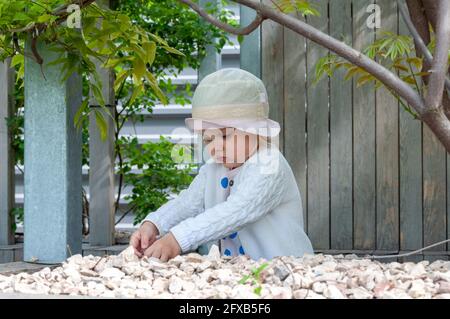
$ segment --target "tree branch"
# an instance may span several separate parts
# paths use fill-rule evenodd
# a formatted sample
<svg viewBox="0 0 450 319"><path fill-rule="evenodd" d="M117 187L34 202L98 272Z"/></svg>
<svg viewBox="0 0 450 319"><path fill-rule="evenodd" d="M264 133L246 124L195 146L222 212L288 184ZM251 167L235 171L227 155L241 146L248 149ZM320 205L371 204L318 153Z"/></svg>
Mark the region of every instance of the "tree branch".
<svg viewBox="0 0 450 319"><path fill-rule="evenodd" d="M413 37L416 45L420 52L424 57L428 65L432 65L433 57L431 53L428 49L423 39L417 30L412 21L409 13L408 15L407 10L403 3L399 0L397 0L397 4L399 8L402 17L409 31ZM445 81L445 85L448 90L450 90L450 80L446 76Z"/></svg>
<svg viewBox="0 0 450 319"><path fill-rule="evenodd" d="M439 0L421 0L426 16L428 20L432 26L435 31L436 29L437 18L439 5Z"/></svg>
<svg viewBox="0 0 450 319"><path fill-rule="evenodd" d="M415 42L416 42L420 51L428 62L431 63L433 57L431 53L428 49L424 41L414 25L408 13L406 8L401 0L397 0L397 4L401 14L402 18L404 21L409 31L413 37ZM424 21L424 23L429 23L426 21Z"/></svg>
<svg viewBox="0 0 450 319"><path fill-rule="evenodd" d="M435 54L430 71L431 73L429 78L428 91L425 98L426 109L434 109L440 107L442 104L442 100L444 87L448 65L448 53L450 49L450 2L447 0L438 0L439 4L438 16L437 17L435 35L436 33L436 45Z"/></svg>
<svg viewBox="0 0 450 319"><path fill-rule="evenodd" d="M215 18L215 17L209 14L198 5L189 0L178 0L181 2L189 6L208 22L225 31L235 35L248 35L258 27L264 21L265 17L259 14L257 14L254 20L247 26L243 28L236 28Z"/></svg>
<svg viewBox="0 0 450 319"><path fill-rule="evenodd" d="M416 110L419 115L426 110L424 102L421 96L405 82L401 80L398 76L365 55L342 42L328 35L300 20L292 16L277 11L262 3L250 0L232 0L248 7L254 9L259 16L264 19L270 19L286 27L312 41L332 51L371 74L389 88L396 92L410 105ZM187 0L178 0L191 6L191 2Z"/></svg>
<svg viewBox="0 0 450 319"><path fill-rule="evenodd" d="M53 12L52 15L57 16L59 18L55 21L57 25L58 24L59 24L65 20L70 14L67 10L68 6L72 4L75 4L80 6L80 10L95 2L95 0L80 0L78 1L74 0L74 2L72 3L67 4ZM34 23L34 22L28 26L22 28L14 29L9 29L8 32L18 32L16 33L28 31L35 29L40 30L46 29L47 25L46 23Z"/></svg>

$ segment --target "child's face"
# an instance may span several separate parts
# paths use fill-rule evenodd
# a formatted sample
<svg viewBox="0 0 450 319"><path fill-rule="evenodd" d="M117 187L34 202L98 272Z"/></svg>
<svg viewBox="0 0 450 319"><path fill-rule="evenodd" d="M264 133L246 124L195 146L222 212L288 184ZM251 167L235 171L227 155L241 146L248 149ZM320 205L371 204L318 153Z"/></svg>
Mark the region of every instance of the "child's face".
<svg viewBox="0 0 450 319"><path fill-rule="evenodd" d="M224 128L220 129L210 129L202 130L203 142L206 146L208 152L213 159L218 163L223 163L224 166L231 169L241 165L255 152L258 146L258 136L254 134L249 133L233 128Z"/></svg>

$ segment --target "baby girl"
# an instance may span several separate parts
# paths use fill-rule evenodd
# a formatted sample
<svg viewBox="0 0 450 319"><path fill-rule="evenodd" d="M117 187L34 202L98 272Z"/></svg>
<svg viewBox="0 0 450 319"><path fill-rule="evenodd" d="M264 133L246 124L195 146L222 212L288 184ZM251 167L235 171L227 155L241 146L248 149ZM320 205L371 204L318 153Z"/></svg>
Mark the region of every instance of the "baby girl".
<svg viewBox="0 0 450 319"><path fill-rule="evenodd" d="M207 253L212 244L218 244L223 255L230 256L245 254L255 260L261 258L270 259L276 256L290 255L300 257L306 253L313 254L313 248L309 239L304 230L301 196L292 171L287 161L277 147L276 139L280 131L280 127L278 123L268 118L269 108L266 89L262 81L247 71L234 68L225 68L208 75L200 82L195 91L192 102L192 118L186 119L186 125L192 130L202 136L204 154L207 159L187 189L181 191L176 198L170 200L145 218L140 227L131 237L130 242L138 256L154 257L166 261L180 254L195 251Z"/></svg>

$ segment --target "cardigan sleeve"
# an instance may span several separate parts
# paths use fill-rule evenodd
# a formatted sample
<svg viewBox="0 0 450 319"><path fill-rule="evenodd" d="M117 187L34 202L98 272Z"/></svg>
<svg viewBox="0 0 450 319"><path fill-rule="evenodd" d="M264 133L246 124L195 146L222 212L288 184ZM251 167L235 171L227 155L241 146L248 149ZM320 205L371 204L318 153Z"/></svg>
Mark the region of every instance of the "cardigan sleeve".
<svg viewBox="0 0 450 319"><path fill-rule="evenodd" d="M152 222L155 225L159 232L160 236L162 236L168 232L170 228L185 219L194 216L203 210L206 179L206 169L205 165L202 165L199 170L198 174L194 178L188 188L179 192L178 196L170 200L153 212L149 213L141 223L148 221Z"/></svg>
<svg viewBox="0 0 450 319"><path fill-rule="evenodd" d="M238 230L244 226L257 220L272 210L281 203L286 188L285 175L281 162L279 167L271 173L266 173L262 171L261 167L255 164L250 164L241 171L240 182L236 184L236 188L232 194L228 196L227 200L207 209L202 213L194 217L189 218L174 226L170 230L181 247L182 252L194 250L200 245L211 240L217 240L233 232Z"/></svg>

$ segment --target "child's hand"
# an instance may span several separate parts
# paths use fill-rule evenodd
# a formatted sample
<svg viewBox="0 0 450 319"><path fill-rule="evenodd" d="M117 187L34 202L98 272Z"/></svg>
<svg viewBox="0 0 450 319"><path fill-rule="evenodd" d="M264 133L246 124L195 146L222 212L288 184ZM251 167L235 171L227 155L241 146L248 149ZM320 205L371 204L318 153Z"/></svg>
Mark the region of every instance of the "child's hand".
<svg viewBox="0 0 450 319"><path fill-rule="evenodd" d="M130 238L130 245L134 247L137 256L142 257L144 251L154 243L159 232L156 226L152 222L146 221L148 222L144 222L138 230L134 232Z"/></svg>
<svg viewBox="0 0 450 319"><path fill-rule="evenodd" d="M159 259L164 262L170 259L175 257L181 253L181 248L175 238L171 232L169 232L164 236L153 243L148 249L144 251L144 255L148 257L154 257Z"/></svg>

